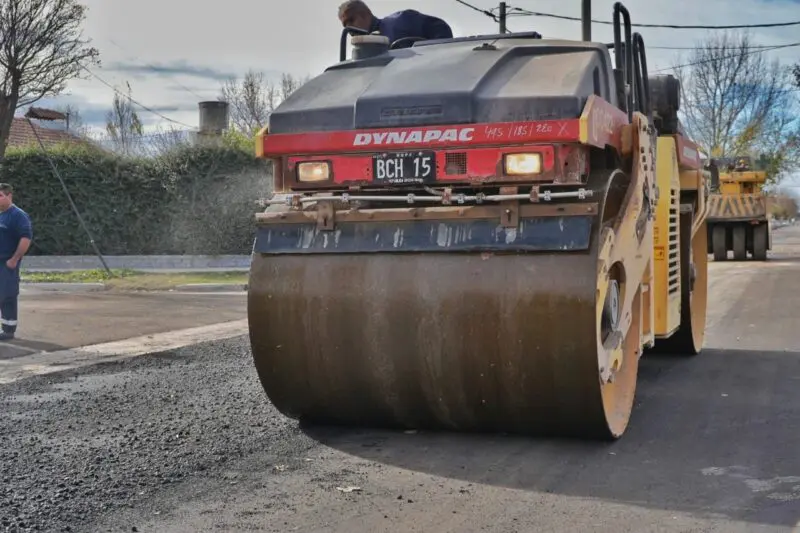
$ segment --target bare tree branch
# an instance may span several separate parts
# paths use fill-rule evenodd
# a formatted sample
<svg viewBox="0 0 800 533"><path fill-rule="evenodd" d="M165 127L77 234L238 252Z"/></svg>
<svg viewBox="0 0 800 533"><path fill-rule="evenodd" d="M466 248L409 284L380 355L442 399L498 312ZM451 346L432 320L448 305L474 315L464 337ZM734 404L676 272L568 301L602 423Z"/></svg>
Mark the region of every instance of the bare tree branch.
<svg viewBox="0 0 800 533"><path fill-rule="evenodd" d="M89 132L88 126L84 123L82 115L78 107L70 104L63 106L58 106L55 110L65 114L67 117L68 132L69 131L80 136L87 136Z"/></svg>
<svg viewBox="0 0 800 533"><path fill-rule="evenodd" d="M300 79L294 77L290 74L283 74L278 84L265 79L264 75L250 69L240 82L232 78L223 83L219 99L228 102L229 106L231 127L235 130L250 136L254 135L268 123L269 117L273 110L299 87L308 80L308 77Z"/></svg>
<svg viewBox="0 0 800 533"><path fill-rule="evenodd" d="M0 5L0 65L2 69L0 76L0 159L4 156L12 121L16 109L36 102L46 96L54 96L61 93L70 79L82 77L83 62L96 63L99 52L94 48L86 46L88 41L82 39L81 26L85 19L86 7L75 0L1 0Z"/></svg>
<svg viewBox="0 0 800 533"><path fill-rule="evenodd" d="M682 83L682 120L688 133L715 157L733 157L746 154L762 161L769 161L770 181L797 167L800 159L797 147L797 136L800 131L797 119L797 96L791 89L791 71L781 66L778 61L769 61L759 49L754 48L747 34L726 32L708 38L696 46L691 55L689 64L675 70Z"/></svg>
<svg viewBox="0 0 800 533"><path fill-rule="evenodd" d="M115 92L112 106L112 110L107 113L106 118L106 129L114 145L116 150L125 155L131 155L140 148L143 138L143 125L129 98L123 97L119 92ZM126 83L129 97L132 91L129 83Z"/></svg>
<svg viewBox="0 0 800 533"><path fill-rule="evenodd" d="M153 155L160 155L171 151L179 147L189 146L190 144L185 131L178 129L173 124L165 129L157 128L157 132L150 135L150 147L149 152Z"/></svg>

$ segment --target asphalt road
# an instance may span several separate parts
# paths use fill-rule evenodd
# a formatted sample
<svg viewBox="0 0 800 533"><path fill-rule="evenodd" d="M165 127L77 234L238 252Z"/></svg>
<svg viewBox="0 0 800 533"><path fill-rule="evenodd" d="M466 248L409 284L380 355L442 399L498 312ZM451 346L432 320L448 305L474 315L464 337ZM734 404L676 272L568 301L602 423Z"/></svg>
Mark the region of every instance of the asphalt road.
<svg viewBox="0 0 800 533"><path fill-rule="evenodd" d="M800 532L800 338L796 296L800 287L800 225L777 230L774 257L767 263L711 264L709 326L705 353L693 359L646 357L642 363L635 413L629 431L616 443L594 443L502 437L301 428L272 409L260 390L244 337L79 370L28 379L0 387L0 522L14 532L35 525L41 530L173 532L225 531L312 532L628 532Z"/></svg>

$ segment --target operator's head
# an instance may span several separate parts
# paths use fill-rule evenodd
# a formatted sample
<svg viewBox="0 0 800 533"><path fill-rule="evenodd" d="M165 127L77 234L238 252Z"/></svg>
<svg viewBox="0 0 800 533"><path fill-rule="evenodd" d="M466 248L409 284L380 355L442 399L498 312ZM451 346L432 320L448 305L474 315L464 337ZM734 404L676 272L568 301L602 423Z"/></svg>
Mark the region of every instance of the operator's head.
<svg viewBox="0 0 800 533"><path fill-rule="evenodd" d="M343 27L355 27L367 31L370 29L373 17L372 13L368 6L361 0L347 0L340 5L338 13L339 19Z"/></svg>
<svg viewBox="0 0 800 533"><path fill-rule="evenodd" d="M11 185L6 183L0 183L0 211L4 211L8 209L12 205L13 201L13 189Z"/></svg>

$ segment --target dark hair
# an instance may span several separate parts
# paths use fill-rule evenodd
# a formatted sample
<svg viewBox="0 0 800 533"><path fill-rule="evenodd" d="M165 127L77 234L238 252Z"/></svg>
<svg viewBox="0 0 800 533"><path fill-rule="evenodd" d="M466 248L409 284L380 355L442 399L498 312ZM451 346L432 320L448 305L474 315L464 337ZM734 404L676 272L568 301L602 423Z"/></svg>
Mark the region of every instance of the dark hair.
<svg viewBox="0 0 800 533"><path fill-rule="evenodd" d="M363 0L347 0L340 4L338 11L340 19L344 15L349 12L363 12L371 14L371 10L369 8Z"/></svg>
<svg viewBox="0 0 800 533"><path fill-rule="evenodd" d="M1 192L7 195L12 194L13 194L13 188L10 184L6 183L0 183L0 192Z"/></svg>

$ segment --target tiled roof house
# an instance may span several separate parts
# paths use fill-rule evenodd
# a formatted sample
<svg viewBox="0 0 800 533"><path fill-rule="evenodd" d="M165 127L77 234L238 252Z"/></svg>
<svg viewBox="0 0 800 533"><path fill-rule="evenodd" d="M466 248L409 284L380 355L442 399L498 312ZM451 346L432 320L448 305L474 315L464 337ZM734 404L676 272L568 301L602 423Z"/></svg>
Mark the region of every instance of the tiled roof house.
<svg viewBox="0 0 800 533"><path fill-rule="evenodd" d="M37 138L37 134L46 148L62 143L89 144L91 143L80 136L68 131L68 118L65 114L52 110L30 107L24 117L14 117L9 136L7 148L19 148L29 146L39 147L39 142ZM39 124L40 121L63 123L45 127Z"/></svg>

